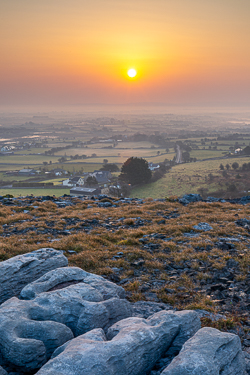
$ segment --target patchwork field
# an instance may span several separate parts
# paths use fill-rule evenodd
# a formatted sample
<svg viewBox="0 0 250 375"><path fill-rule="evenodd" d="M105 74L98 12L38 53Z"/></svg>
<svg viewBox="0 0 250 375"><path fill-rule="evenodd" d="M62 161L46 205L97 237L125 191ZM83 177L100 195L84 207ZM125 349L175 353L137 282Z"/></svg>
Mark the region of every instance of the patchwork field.
<svg viewBox="0 0 250 375"><path fill-rule="evenodd" d="M59 197L64 195L65 194L70 194L70 189L68 188L61 188L63 189L58 188L54 189L50 188L14 188L10 189L6 188L0 188L0 194L1 196L10 195L17 197L30 195L39 196L54 196Z"/></svg>

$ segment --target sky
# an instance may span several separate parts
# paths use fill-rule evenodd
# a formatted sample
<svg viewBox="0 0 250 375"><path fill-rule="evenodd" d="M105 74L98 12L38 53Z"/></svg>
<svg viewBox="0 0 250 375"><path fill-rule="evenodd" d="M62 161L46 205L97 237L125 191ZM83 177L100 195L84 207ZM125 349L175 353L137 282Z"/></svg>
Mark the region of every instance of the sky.
<svg viewBox="0 0 250 375"><path fill-rule="evenodd" d="M0 0L0 104L8 106L25 105L64 105L148 103L175 105L210 105L249 106L250 99L250 0L41 0ZM136 78L128 78L127 71L133 67L137 72Z"/></svg>

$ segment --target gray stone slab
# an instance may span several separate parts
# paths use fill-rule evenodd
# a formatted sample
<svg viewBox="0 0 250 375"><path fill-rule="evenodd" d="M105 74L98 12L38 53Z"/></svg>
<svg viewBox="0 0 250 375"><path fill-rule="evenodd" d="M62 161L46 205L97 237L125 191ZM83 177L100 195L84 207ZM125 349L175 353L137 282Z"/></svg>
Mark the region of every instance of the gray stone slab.
<svg viewBox="0 0 250 375"><path fill-rule="evenodd" d="M245 375L245 361L241 347L240 337L231 333L220 332L219 330L212 328L206 327L201 329L189 340L185 343L179 355L175 357L171 363L161 374L164 375L240 375Z"/></svg>
<svg viewBox="0 0 250 375"><path fill-rule="evenodd" d="M162 355L180 335L184 340L184 332L191 332L194 328L187 325L197 319L197 314L193 311L186 311L180 314L179 312L174 313L167 311L161 311L147 319L132 317L118 322L109 328L106 337L103 330L93 330L70 341L59 348L54 352L51 360L38 371L37 375L127 375L146 375L154 366L157 361Z"/></svg>
<svg viewBox="0 0 250 375"><path fill-rule="evenodd" d="M108 327L117 321L132 315L132 309L129 302L123 299L114 298L104 301L101 293L96 289L87 284L80 283L67 288L39 294L34 300L20 300L15 297L11 298L0 306L0 342L1 354L3 358L3 365L6 364L16 370L27 372L33 372L41 367L48 360L55 349L74 337L82 334L95 328L102 328L106 331ZM86 301L90 298L94 302Z"/></svg>
<svg viewBox="0 0 250 375"><path fill-rule="evenodd" d="M49 271L61 267L68 266L68 260L63 254L63 252L50 248L43 248L32 252L17 256L0 263L0 303L2 303L10 298L14 296L19 296L20 293L24 286L37 279Z"/></svg>
<svg viewBox="0 0 250 375"><path fill-rule="evenodd" d="M68 283L73 282L82 282L93 287L98 290L99 290L105 300L116 297L117 298L125 298L125 292L123 288L111 282L106 280L102 277L94 274L89 273L77 267L65 267L61 268L58 268L47 273L38 279L24 287L20 294L20 299L33 299L41 293L46 292L53 288L64 288Z"/></svg>

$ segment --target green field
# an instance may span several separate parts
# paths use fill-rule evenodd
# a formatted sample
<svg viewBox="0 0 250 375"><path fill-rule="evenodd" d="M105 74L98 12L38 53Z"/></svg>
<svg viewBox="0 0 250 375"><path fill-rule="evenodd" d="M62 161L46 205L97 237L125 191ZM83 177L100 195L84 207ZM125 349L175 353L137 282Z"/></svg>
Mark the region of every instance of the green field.
<svg viewBox="0 0 250 375"><path fill-rule="evenodd" d="M153 183L145 185L141 187L137 187L132 190L131 197L135 197L144 198L148 197L157 198L163 198L167 196L177 195L178 196L189 193L197 193L198 189L205 186L211 192L215 191L219 188L216 184L206 184L205 179L211 172L214 176L219 175L219 167L221 163L225 166L227 164L232 165L232 163L236 161L240 165L250 162L250 157L242 157L240 158L230 158L219 160L211 160L192 163L187 163L175 165L163 178ZM223 186L219 187L223 188Z"/></svg>
<svg viewBox="0 0 250 375"><path fill-rule="evenodd" d="M27 176L10 175L6 175L4 172L0 172L0 181L23 181L27 180Z"/></svg>
<svg viewBox="0 0 250 375"><path fill-rule="evenodd" d="M22 189L20 188L16 188L14 189L0 189L0 195L4 196L5 195L9 194L14 196L14 197L31 195L38 196L47 196L47 195L51 196L55 195L57 197L61 196L65 194L70 194L70 188L58 189L36 188L26 188Z"/></svg>
<svg viewBox="0 0 250 375"><path fill-rule="evenodd" d="M31 149L26 149L14 151L16 153L14 154L25 155L36 154L40 153L41 154L45 154L43 153L47 150L49 150L49 148L29 148Z"/></svg>
<svg viewBox="0 0 250 375"><path fill-rule="evenodd" d="M58 162L58 157L54 156L40 155L23 155L13 154L15 155L1 156L0 159L0 164L10 164L9 165L13 164L24 165L33 165L38 164L43 165L44 161L49 163L50 161L54 162ZM1 169L1 165L0 165L0 169Z"/></svg>
<svg viewBox="0 0 250 375"><path fill-rule="evenodd" d="M60 163L57 165L50 165L50 170L54 168L59 168L63 167L66 170L72 173L78 171L80 171L82 167L83 172L93 172L94 170L98 170L103 166L103 162L104 161L100 160L100 163L92 162L94 163L86 162L75 162Z"/></svg>
<svg viewBox="0 0 250 375"><path fill-rule="evenodd" d="M40 182L44 183L53 183L55 185L61 185L64 179L65 181L66 177L61 177L59 178L52 179L48 180L46 179Z"/></svg>
<svg viewBox="0 0 250 375"><path fill-rule="evenodd" d="M190 152L190 156L193 157L197 158L198 160L203 159L214 158L218 157L222 157L224 155L223 152L224 151L216 150L204 150L200 149L202 150L193 150Z"/></svg>
<svg viewBox="0 0 250 375"><path fill-rule="evenodd" d="M157 154L158 150L161 153L165 151L161 148L160 149L156 148L154 149L148 148L149 149L122 148L118 148L106 149L100 148L96 149L94 148L82 149L76 148L73 148L61 151L60 151L54 155L58 158L66 155L68 158L71 154L72 156L79 155L87 155L88 161L92 161L96 159L102 159L100 160L112 158L112 160L117 160L114 162L123 162L132 156L142 157L143 158L148 158L153 157ZM94 154L97 156L92 156Z"/></svg>

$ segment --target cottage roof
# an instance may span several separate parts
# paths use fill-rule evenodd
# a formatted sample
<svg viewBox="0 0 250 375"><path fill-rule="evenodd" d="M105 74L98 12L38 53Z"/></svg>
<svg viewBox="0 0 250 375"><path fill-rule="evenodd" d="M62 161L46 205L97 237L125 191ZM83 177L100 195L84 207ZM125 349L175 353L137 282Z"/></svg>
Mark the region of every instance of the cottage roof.
<svg viewBox="0 0 250 375"><path fill-rule="evenodd" d="M81 177L77 176L79 177L76 176L71 178L70 177L69 181L75 183L77 183Z"/></svg>

